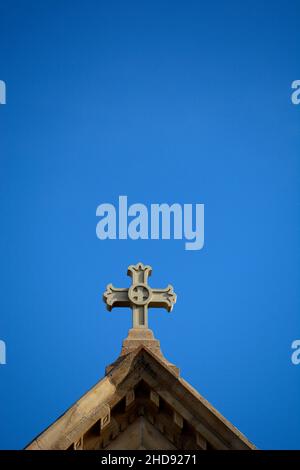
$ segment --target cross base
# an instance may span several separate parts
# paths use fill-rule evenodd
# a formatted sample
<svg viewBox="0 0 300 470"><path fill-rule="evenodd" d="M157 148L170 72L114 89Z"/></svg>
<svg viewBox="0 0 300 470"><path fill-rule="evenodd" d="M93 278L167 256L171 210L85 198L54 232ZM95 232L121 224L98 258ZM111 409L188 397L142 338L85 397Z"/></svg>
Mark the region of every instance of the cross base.
<svg viewBox="0 0 300 470"><path fill-rule="evenodd" d="M152 353L156 355L179 377L179 369L168 361L161 352L159 340L155 339L152 330L147 328L144 329L140 328L133 328L129 330L127 338L123 340L121 353L117 361L123 356L130 354L142 345L149 349ZM108 374L115 364L114 363L106 367L106 374Z"/></svg>
<svg viewBox="0 0 300 470"><path fill-rule="evenodd" d="M154 353L160 355L162 355L160 348L160 344L159 340L155 339L153 333L151 329L133 328L129 330L127 338L124 339L122 345L121 356L130 353L142 344L144 345Z"/></svg>

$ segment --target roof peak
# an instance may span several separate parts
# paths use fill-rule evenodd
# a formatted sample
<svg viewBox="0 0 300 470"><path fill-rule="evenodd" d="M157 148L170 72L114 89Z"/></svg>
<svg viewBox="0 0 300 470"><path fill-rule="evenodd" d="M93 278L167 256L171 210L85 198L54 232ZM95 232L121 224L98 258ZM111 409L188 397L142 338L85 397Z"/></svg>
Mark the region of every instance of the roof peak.
<svg viewBox="0 0 300 470"><path fill-rule="evenodd" d="M139 329L133 328L128 331L128 336L123 340L121 353L117 360L112 363L106 367L106 374L110 373L113 368L120 362L121 358L130 354L144 348L157 358L164 363L164 365L171 369L174 374L178 377L180 374L179 368L174 365L167 360L164 356L160 348L160 341L155 338L153 333L151 329Z"/></svg>

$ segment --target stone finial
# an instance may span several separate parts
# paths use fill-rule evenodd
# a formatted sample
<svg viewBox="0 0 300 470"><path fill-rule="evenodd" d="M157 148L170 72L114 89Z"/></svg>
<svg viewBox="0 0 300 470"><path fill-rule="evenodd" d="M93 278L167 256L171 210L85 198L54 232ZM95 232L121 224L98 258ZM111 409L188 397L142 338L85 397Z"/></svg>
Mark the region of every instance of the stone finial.
<svg viewBox="0 0 300 470"><path fill-rule="evenodd" d="M121 356L125 356L135 350L142 345L147 347L150 351L158 356L172 369L174 373L179 374L179 369L167 361L160 350L160 342L154 338L153 332L148 327L148 308L164 308L170 312L176 301L176 296L171 285L163 289L153 288L148 285L148 278L151 274L152 270L150 266L139 263L135 265L129 265L127 273L132 279L132 285L128 288L117 288L110 284L108 285L106 290L103 295L103 299L106 304L108 310L110 311L115 307L130 307L132 310L132 327L129 331L127 338L123 340ZM106 367L106 373L109 373L116 363L114 363Z"/></svg>
<svg viewBox="0 0 300 470"><path fill-rule="evenodd" d="M151 288L148 284L148 278L151 274L152 270L150 266L138 263L135 265L129 265L127 273L132 279L132 285L128 288L117 288L110 284L107 287L106 291L104 292L103 299L106 304L108 310L110 311L115 307L131 307L132 311L132 315L133 329L148 329L148 308L164 308L170 313L176 300L176 296L171 285L169 285L165 288L161 289L157 288Z"/></svg>

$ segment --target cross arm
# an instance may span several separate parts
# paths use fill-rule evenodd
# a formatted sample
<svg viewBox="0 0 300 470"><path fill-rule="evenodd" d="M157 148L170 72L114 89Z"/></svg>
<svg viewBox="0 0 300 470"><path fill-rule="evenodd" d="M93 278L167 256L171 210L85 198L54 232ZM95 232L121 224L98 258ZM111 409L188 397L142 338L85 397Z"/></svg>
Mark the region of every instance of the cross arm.
<svg viewBox="0 0 300 470"><path fill-rule="evenodd" d="M176 302L176 294L174 293L173 286L169 284L166 288L162 289L152 289L152 293L150 302L149 303L149 307L156 308L165 308L168 312L172 312L173 306Z"/></svg>
<svg viewBox="0 0 300 470"><path fill-rule="evenodd" d="M103 295L103 299L106 304L106 306L107 310L111 311L113 307L129 307L130 305L130 301L128 295L128 288L116 288L111 284L107 285L107 286L106 290Z"/></svg>

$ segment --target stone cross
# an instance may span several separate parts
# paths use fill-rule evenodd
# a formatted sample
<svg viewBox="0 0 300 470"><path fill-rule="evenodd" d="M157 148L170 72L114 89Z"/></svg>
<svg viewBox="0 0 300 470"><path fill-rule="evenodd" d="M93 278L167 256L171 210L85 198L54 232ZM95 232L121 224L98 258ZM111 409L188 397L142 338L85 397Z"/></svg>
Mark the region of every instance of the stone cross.
<svg viewBox="0 0 300 470"><path fill-rule="evenodd" d="M116 288L111 284L108 285L106 291L104 292L103 299L107 306L107 308L110 312L114 307L132 307L132 314L133 328L144 329L148 329L148 308L164 308L168 311L171 311L176 300L176 295L173 290L173 286L169 285L163 289L157 289L151 288L148 284L148 278L151 274L152 270L150 266L139 263L138 264L129 266L127 273L132 279L132 285L128 288Z"/></svg>

